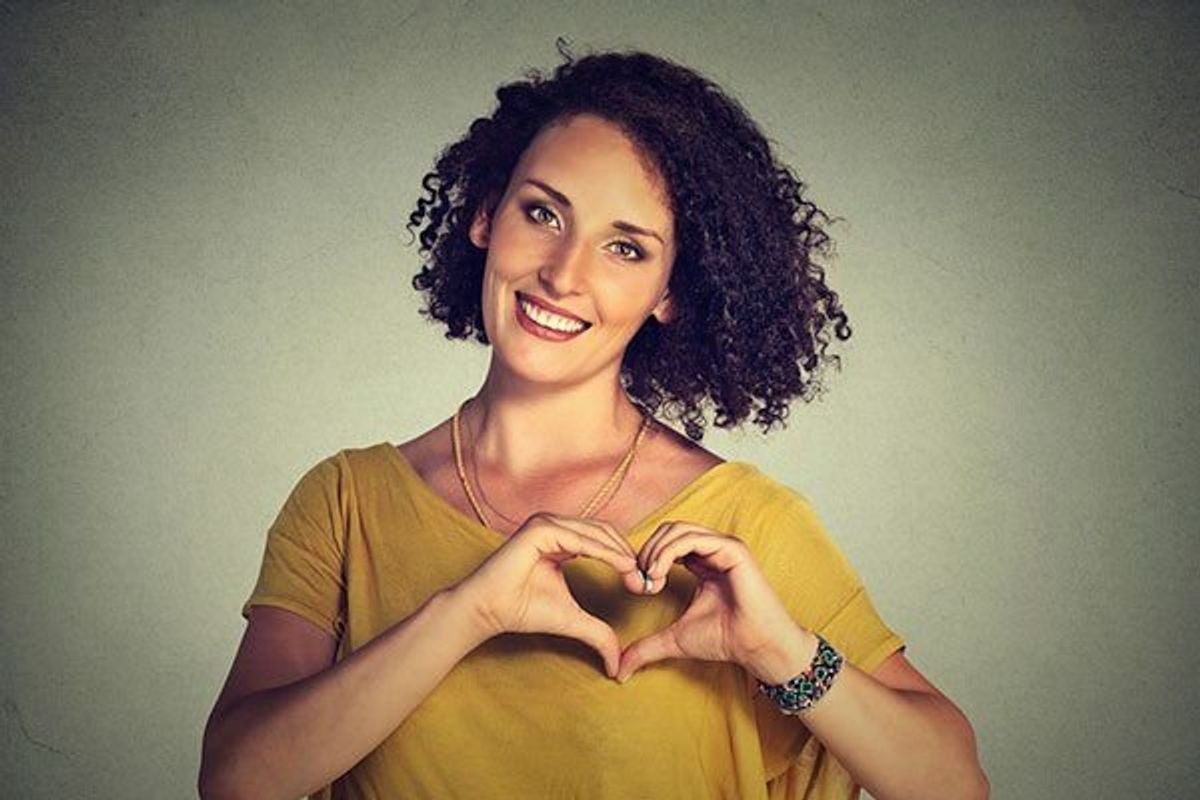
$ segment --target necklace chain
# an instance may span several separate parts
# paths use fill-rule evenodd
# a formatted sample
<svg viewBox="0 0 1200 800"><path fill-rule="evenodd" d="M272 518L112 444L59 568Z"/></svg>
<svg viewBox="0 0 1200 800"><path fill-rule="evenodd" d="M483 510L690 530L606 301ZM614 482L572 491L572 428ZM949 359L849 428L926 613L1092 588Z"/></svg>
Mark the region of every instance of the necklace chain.
<svg viewBox="0 0 1200 800"><path fill-rule="evenodd" d="M479 477L480 472L478 466L476 455L476 448L472 446L470 449L470 465L474 480L478 490L478 500L485 506L503 520L509 523L513 523L518 522L503 514L493 505L492 505L487 497ZM474 440L473 434L471 439Z"/></svg>
<svg viewBox="0 0 1200 800"><path fill-rule="evenodd" d="M610 477L577 516L587 518L602 506L601 499L608 500L605 495L619 486L630 466L643 437L649 428L651 417L647 414L643 414L643 420L631 447ZM460 424L460 416L463 409L473 398L467 398L455 412L452 423L452 441L457 472L470 504L484 526L490 528L490 522L483 511L467 478L462 455ZM513 521L497 512L504 520ZM472 447L472 459L474 462L474 451ZM479 490L482 494L482 484Z"/></svg>

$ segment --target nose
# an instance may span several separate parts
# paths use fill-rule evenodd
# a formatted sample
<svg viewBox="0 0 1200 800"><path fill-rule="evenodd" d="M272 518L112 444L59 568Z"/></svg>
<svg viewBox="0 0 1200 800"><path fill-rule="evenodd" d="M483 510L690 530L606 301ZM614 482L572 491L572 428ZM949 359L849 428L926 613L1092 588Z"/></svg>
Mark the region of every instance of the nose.
<svg viewBox="0 0 1200 800"><path fill-rule="evenodd" d="M574 293L584 281L590 256L587 243L583 241L573 241L567 237L563 237L561 244L550 253L546 262L539 270L539 278L543 286L550 292L558 296L565 296Z"/></svg>

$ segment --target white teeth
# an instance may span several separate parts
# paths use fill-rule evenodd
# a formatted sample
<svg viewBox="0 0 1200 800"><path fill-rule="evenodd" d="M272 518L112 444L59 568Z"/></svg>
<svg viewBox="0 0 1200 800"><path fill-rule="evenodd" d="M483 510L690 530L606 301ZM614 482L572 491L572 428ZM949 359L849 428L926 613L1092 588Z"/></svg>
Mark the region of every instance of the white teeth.
<svg viewBox="0 0 1200 800"><path fill-rule="evenodd" d="M548 312L528 302L521 301L521 307L529 317L545 327L562 332L573 333L582 330L585 326L581 323L576 322Z"/></svg>

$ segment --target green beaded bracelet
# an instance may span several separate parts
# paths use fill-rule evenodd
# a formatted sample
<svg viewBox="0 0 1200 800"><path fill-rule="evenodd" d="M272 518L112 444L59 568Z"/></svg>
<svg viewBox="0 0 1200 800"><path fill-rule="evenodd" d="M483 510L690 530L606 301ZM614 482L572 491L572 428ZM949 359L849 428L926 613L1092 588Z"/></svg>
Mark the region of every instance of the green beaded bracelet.
<svg viewBox="0 0 1200 800"><path fill-rule="evenodd" d="M815 634L818 641L818 647L807 671L780 684L771 685L759 680L759 692L767 696L774 701L783 714L796 715L810 708L826 693L844 663L844 658L823 638Z"/></svg>

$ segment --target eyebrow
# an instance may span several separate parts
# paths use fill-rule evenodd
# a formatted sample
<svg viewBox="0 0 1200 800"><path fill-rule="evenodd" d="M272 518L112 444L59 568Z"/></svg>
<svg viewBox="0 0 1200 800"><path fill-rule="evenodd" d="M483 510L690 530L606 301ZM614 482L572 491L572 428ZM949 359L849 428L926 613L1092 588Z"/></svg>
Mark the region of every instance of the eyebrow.
<svg viewBox="0 0 1200 800"><path fill-rule="evenodd" d="M617 220L612 223L614 227L628 233L654 237L665 246L662 237L654 231L636 225L626 221ZM546 183L538 179L528 178L523 182L535 185L547 193L564 206L568 208L572 207L570 200L563 194Z"/></svg>

